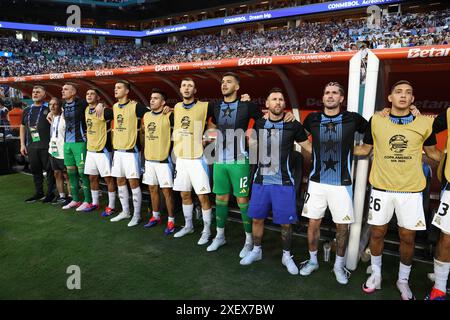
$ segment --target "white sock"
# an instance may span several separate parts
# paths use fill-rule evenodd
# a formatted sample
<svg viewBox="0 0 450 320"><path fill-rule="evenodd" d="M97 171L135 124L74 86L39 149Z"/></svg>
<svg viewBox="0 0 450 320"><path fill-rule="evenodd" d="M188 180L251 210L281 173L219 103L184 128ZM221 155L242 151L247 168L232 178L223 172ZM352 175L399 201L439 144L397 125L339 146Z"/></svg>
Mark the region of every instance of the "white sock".
<svg viewBox="0 0 450 320"><path fill-rule="evenodd" d="M343 257L336 255L336 258L334 266L335 269L340 269L344 268L345 257Z"/></svg>
<svg viewBox="0 0 450 320"><path fill-rule="evenodd" d="M317 250L315 251L309 251L310 257L310 261L313 263L318 264L317 255L318 251Z"/></svg>
<svg viewBox="0 0 450 320"><path fill-rule="evenodd" d="M381 275L382 257L382 255L378 256L375 256L371 255L371 262L372 272L378 275Z"/></svg>
<svg viewBox="0 0 450 320"><path fill-rule="evenodd" d="M172 222L175 223L175 217L168 217L168 222Z"/></svg>
<svg viewBox="0 0 450 320"><path fill-rule="evenodd" d="M133 204L134 210L133 216L140 217L141 215L141 214L142 195L140 187L136 187L138 188L132 189L133 200Z"/></svg>
<svg viewBox="0 0 450 320"><path fill-rule="evenodd" d="M398 280L403 282L407 282L409 281L409 277L411 270L412 266L409 266L402 264L400 261L399 266Z"/></svg>
<svg viewBox="0 0 450 320"><path fill-rule="evenodd" d="M125 186L118 186L118 190L120 202L121 202L122 210L123 212L128 214L130 213L129 206L129 193L128 188L125 184Z"/></svg>
<svg viewBox="0 0 450 320"><path fill-rule="evenodd" d="M253 251L256 253L260 252L262 249L261 245L257 246L258 245L254 245L252 252Z"/></svg>
<svg viewBox="0 0 450 320"><path fill-rule="evenodd" d="M283 255L285 255L289 257L291 256L291 255L290 251L283 250Z"/></svg>
<svg viewBox="0 0 450 320"><path fill-rule="evenodd" d="M202 208L202 213L203 221L204 225L203 232L210 232L210 229L212 217L212 209L204 210Z"/></svg>
<svg viewBox="0 0 450 320"><path fill-rule="evenodd" d="M225 237L224 232L225 229L224 228L220 228L218 227L216 228L217 232L216 238L223 238Z"/></svg>
<svg viewBox="0 0 450 320"><path fill-rule="evenodd" d="M92 204L94 205L98 205L99 203L99 190L91 190L92 200Z"/></svg>
<svg viewBox="0 0 450 320"><path fill-rule="evenodd" d="M450 263L448 262L442 262L436 259L434 259L434 264L435 282L434 287L439 290L445 293L446 291L446 286L450 268Z"/></svg>
<svg viewBox="0 0 450 320"><path fill-rule="evenodd" d="M154 212L153 210L152 214L155 219L160 219L160 212Z"/></svg>
<svg viewBox="0 0 450 320"><path fill-rule="evenodd" d="M182 204L183 212L183 214L185 218L185 227L189 228L193 228L192 218L193 214L193 204L187 205Z"/></svg>
<svg viewBox="0 0 450 320"><path fill-rule="evenodd" d="M253 244L253 237L252 233L250 233L246 232L246 239L245 244Z"/></svg>
<svg viewBox="0 0 450 320"><path fill-rule="evenodd" d="M117 192L108 192L108 196L109 202L108 207L112 209L116 208L115 207L116 193Z"/></svg>
<svg viewBox="0 0 450 320"><path fill-rule="evenodd" d="M66 194L65 196L65 193L59 193L59 197L61 198L65 198Z"/></svg>

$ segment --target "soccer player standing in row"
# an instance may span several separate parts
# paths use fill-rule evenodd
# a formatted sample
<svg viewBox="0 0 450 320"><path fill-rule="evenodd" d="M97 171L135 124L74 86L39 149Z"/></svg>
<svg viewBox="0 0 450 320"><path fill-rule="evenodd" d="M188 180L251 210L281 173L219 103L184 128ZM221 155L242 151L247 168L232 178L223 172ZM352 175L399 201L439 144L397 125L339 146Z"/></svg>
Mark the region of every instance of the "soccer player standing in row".
<svg viewBox="0 0 450 320"><path fill-rule="evenodd" d="M116 83L114 90L115 98L119 101L113 105L114 123L113 140L114 156L112 168L112 176L117 178L117 182L120 200L122 207L122 212L110 220L114 222L130 218L129 199L129 194L127 184L127 179L131 188L132 192L134 212L131 220L128 224L129 228L139 224L141 220L141 212L142 195L140 187L140 174L141 170L140 161L140 155L137 145L138 128L139 124L138 119L143 117L146 112L151 111L144 106L127 98L131 88L130 82L121 80Z"/></svg>
<svg viewBox="0 0 450 320"><path fill-rule="evenodd" d="M191 192L193 188L198 197L201 204L204 227L200 238L197 244L202 245L207 243L211 234L210 229L212 215L209 194L211 192L209 180L209 171L203 155L203 134L208 116L208 102L195 101L195 94L197 91L193 79L189 78L184 78L181 83L180 92L184 100L176 104L174 108L174 128L173 135L174 145L173 152L176 157L176 167L173 190L181 192L183 212L185 219L185 225L181 230L174 234L175 238L181 237L194 232L192 220L193 210L193 205Z"/></svg>
<svg viewBox="0 0 450 320"><path fill-rule="evenodd" d="M447 181L450 181L450 161L446 159L444 170L444 175L447 182L442 193L439 207L431 223L441 230L441 233L439 241L437 245L434 261L434 266L435 282L432 290L426 299L435 300L444 300L446 295L446 288L450 267L450 215L448 211L450 207L450 185ZM438 115L433 124L433 130L435 134L447 130L450 126L450 107L445 111ZM447 150L450 150L450 142L447 137Z"/></svg>
<svg viewBox="0 0 450 320"><path fill-rule="evenodd" d="M216 148L215 161L213 169L213 191L216 195L216 214L217 234L212 243L208 246L207 251L215 251L221 246L225 244L225 226L228 215L228 204L232 190L240 210L246 236L245 244L239 255L241 259L250 252L253 246L252 233L252 223L247 213L248 209L250 182L250 166L246 149L246 132L248 128L250 119L258 120L264 116L258 106L251 102L239 100L237 96L240 83L239 75L232 73L226 73L222 78L221 88L224 99L219 103L209 105L213 113L212 122L218 127L218 138L216 142Z"/></svg>
<svg viewBox="0 0 450 320"><path fill-rule="evenodd" d="M333 221L336 225L336 235L337 247L335 264L333 269L337 281L342 284L348 284L348 274L344 267L344 263L349 231L348 226L354 221L351 170L355 132L364 133L367 127L367 122L359 113L342 111L341 106L344 99L344 89L338 82L330 82L325 86L322 100L324 107L323 111L309 114L303 123L306 130L312 135L313 153L313 166L311 172L302 216L309 218L308 231L308 245L310 258L300 271L300 275L307 276L319 267L317 256L318 244L320 237L320 226L327 207L331 210Z"/></svg>
<svg viewBox="0 0 450 320"><path fill-rule="evenodd" d="M99 92L95 89L88 89L86 93L86 100L90 106L85 111L85 115L87 130L87 150L85 170L84 173L89 176L92 198L92 203L83 211L88 212L95 210L99 207L99 195L100 191L99 180L99 175L104 178L107 185L109 202L102 216L109 216L113 213L115 206L116 190L114 180L111 175L112 155L112 149L110 136L109 132L110 122L113 118L113 113L112 109L104 108L102 114L98 116L95 109L100 100Z"/></svg>
<svg viewBox="0 0 450 320"><path fill-rule="evenodd" d="M399 229L400 245L400 261L397 285L403 300L415 299L408 284L412 264L416 231L426 229L422 195L426 182L422 166L422 148L429 158L439 161L442 153L436 149L436 138L432 127L433 119L425 116L413 116L409 110L414 100L412 85L408 81L402 80L393 85L388 99L392 106L389 117L384 117L378 114L372 116L364 138L364 145L355 147L354 155L368 155L373 148L374 154L369 180L372 186L369 208L368 223L372 224L370 242L372 274L363 285L363 289L367 294L381 288L381 270L384 239L389 223L395 210Z"/></svg>
<svg viewBox="0 0 450 320"><path fill-rule="evenodd" d="M85 101L76 97L77 90L74 84L66 83L62 89L62 98L65 102L63 107L64 111L63 115L66 123L66 128L64 148L64 163L67 168L72 194L72 201L62 208L67 209L76 208L76 211L82 211L87 208L92 201L91 196L89 179L84 173L86 150L86 135L85 110L89 104ZM78 191L78 183L79 181L78 174L82 181L82 185L84 197L84 203L80 202Z"/></svg>
<svg viewBox="0 0 450 320"><path fill-rule="evenodd" d="M261 245L264 229L264 221L271 210L273 214L273 222L281 225L281 230L283 246L282 263L287 269L290 274L296 275L299 271L292 258L291 252L292 236L292 224L297 223L296 200L296 192L294 186L294 180L291 174L289 157L293 150L295 141L311 153L311 146L303 127L298 121L284 122L284 114L285 102L283 93L280 89L274 88L269 93L266 103L269 113L268 119L258 119L255 124L256 135L253 139L258 139L259 154L258 165L253 186L249 209L249 215L253 220L253 232L254 248L240 261L240 265L248 265L263 258Z"/></svg>
<svg viewBox="0 0 450 320"><path fill-rule="evenodd" d="M171 149L171 128L173 125L173 112L163 113L167 96L164 92L158 89L153 89L151 95L150 102L151 112L147 112L143 117L144 139L145 171L143 177L143 183L148 185L151 198L152 212L152 216L149 221L144 227L149 228L157 225L161 223L159 208L160 200L159 192L161 187L165 200L168 213L168 222L165 231L166 235L172 234L175 230L174 203L172 188L173 188L173 167L170 155Z"/></svg>

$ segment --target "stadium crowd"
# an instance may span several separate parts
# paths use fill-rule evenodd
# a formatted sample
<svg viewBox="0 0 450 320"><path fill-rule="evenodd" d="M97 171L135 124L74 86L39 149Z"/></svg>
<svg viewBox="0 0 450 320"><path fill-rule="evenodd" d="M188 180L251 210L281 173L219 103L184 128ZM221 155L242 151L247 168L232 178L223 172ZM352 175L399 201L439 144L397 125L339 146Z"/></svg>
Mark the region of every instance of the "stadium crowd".
<svg viewBox="0 0 450 320"><path fill-rule="evenodd" d="M365 19L323 23L315 22L305 22L295 28L270 30L262 32L243 32L221 36L217 35L203 35L183 38L174 43L160 44L145 44L140 48L136 48L130 43L110 43L94 46L76 40L62 39L43 40L36 42L23 41L10 37L0 39L0 51L13 52L13 58L2 57L0 76L21 76L25 75L125 67L142 65L161 64L242 57L281 55L356 50L356 43L364 43L370 48L394 48L411 46L448 44L450 39L449 27L449 10L438 12L432 12L424 14L405 14L399 18L383 19L381 29L369 29Z"/></svg>

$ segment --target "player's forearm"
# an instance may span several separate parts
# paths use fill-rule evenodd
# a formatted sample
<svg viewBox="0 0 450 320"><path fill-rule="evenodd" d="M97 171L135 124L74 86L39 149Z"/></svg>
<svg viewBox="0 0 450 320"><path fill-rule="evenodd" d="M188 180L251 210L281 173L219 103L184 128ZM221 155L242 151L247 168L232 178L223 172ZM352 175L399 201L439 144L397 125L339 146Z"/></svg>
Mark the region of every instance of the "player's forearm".
<svg viewBox="0 0 450 320"><path fill-rule="evenodd" d="M364 144L362 145L358 145L354 147L353 154L356 156L368 156L370 153L372 149L372 146L370 145Z"/></svg>
<svg viewBox="0 0 450 320"><path fill-rule="evenodd" d="M301 143L300 144L301 147L306 151L311 154L312 152L312 145L310 141L308 140L305 141Z"/></svg>
<svg viewBox="0 0 450 320"><path fill-rule="evenodd" d="M21 146L25 146L25 130L26 132L25 126L21 124L20 127L20 140Z"/></svg>
<svg viewBox="0 0 450 320"><path fill-rule="evenodd" d="M434 146L430 147L425 147L424 149L427 156L428 157L438 162L440 162L442 158L442 152Z"/></svg>

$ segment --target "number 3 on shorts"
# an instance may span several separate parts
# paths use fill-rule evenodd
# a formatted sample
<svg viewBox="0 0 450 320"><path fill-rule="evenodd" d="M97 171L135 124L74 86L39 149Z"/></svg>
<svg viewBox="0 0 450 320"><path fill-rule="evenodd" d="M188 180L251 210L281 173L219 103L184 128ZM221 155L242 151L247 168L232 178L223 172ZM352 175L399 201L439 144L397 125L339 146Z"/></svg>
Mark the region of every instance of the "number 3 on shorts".
<svg viewBox="0 0 450 320"><path fill-rule="evenodd" d="M450 206L449 205L449 204L442 202L441 205L442 209L442 213L440 209L438 212L438 215L441 216L445 216L447 213Z"/></svg>

